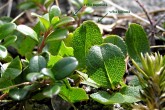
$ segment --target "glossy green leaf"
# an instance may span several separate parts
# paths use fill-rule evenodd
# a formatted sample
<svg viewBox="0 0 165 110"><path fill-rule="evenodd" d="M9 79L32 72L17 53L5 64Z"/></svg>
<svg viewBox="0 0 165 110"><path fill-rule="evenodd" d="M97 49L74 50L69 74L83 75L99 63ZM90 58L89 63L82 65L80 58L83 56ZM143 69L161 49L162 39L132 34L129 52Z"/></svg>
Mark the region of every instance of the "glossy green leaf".
<svg viewBox="0 0 165 110"><path fill-rule="evenodd" d="M40 73L36 72L31 72L33 73L28 73L26 77L26 78L28 81L32 81L32 82L37 80L43 77L44 75Z"/></svg>
<svg viewBox="0 0 165 110"><path fill-rule="evenodd" d="M44 5L45 6L47 7L52 5L50 4L53 4L54 2L54 0L45 0Z"/></svg>
<svg viewBox="0 0 165 110"><path fill-rule="evenodd" d="M52 71L51 70L47 68L43 68L41 71L42 74L48 76L53 79L54 79L54 75Z"/></svg>
<svg viewBox="0 0 165 110"><path fill-rule="evenodd" d="M16 29L16 25L13 23L5 23L4 25L0 26L0 40L4 39L6 37L10 34Z"/></svg>
<svg viewBox="0 0 165 110"><path fill-rule="evenodd" d="M139 64L140 64L140 54L142 53L144 54L148 52L149 53L150 53L149 40L148 42L147 36L144 30L140 25L136 24L131 24L128 29L126 33L126 43L129 56L136 62Z"/></svg>
<svg viewBox="0 0 165 110"><path fill-rule="evenodd" d="M90 21L88 21L84 22L79 28L77 28L73 34L73 38L72 39L73 43L74 55L78 60L79 62L79 66L81 67L85 65L86 57L90 48L95 45L98 45L102 43L102 36L100 30L96 24L94 22Z"/></svg>
<svg viewBox="0 0 165 110"><path fill-rule="evenodd" d="M24 99L28 92L26 89L22 88L16 88L9 91L9 96L15 100L20 100Z"/></svg>
<svg viewBox="0 0 165 110"><path fill-rule="evenodd" d="M19 57L16 57L16 58L12 60L12 61L8 66L6 70L2 73L2 78L5 78L11 80L15 79L15 78L21 74L22 70L22 65L20 60Z"/></svg>
<svg viewBox="0 0 165 110"><path fill-rule="evenodd" d="M18 31L25 35L30 37L35 40L38 41L38 37L35 31L31 28L25 25L18 25L17 28Z"/></svg>
<svg viewBox="0 0 165 110"><path fill-rule="evenodd" d="M11 35L7 37L4 39L3 45L6 47L12 44L17 40L17 36L13 35Z"/></svg>
<svg viewBox="0 0 165 110"><path fill-rule="evenodd" d="M125 56L126 56L127 52L126 45L122 38L116 35L108 35L110 36L106 36L105 40L104 38L104 43L111 43L117 46L121 49Z"/></svg>
<svg viewBox="0 0 165 110"><path fill-rule="evenodd" d="M55 27L59 27L67 24L71 22L75 21L73 17L71 17L67 16L67 17L60 18L59 23L58 21L55 25Z"/></svg>
<svg viewBox="0 0 165 110"><path fill-rule="evenodd" d="M59 20L59 17L56 17L56 16L51 19L51 24L54 25L58 22L59 22L60 18Z"/></svg>
<svg viewBox="0 0 165 110"><path fill-rule="evenodd" d="M100 46L94 46L91 48L87 57L87 74L89 74L90 79L92 79L97 84L102 87L110 87L114 88L115 85L119 83L122 79L125 72L125 63L124 59L125 59L123 54L121 50L116 46L112 44L108 43L109 44L103 44Z"/></svg>
<svg viewBox="0 0 165 110"><path fill-rule="evenodd" d="M64 85L64 86L61 87L61 90L59 94L62 98L72 103L83 101L90 99L88 97L88 96L84 90L85 89L80 88L72 87L69 88Z"/></svg>
<svg viewBox="0 0 165 110"><path fill-rule="evenodd" d="M52 72L54 73L55 77L55 79L60 80L65 78L71 74L76 68L78 65L78 60L77 62L76 58L72 57L66 57L62 59L55 64L52 68Z"/></svg>
<svg viewBox="0 0 165 110"><path fill-rule="evenodd" d="M55 31L50 34L47 38L47 42L57 40L61 40L65 39L68 34L68 30L64 29L59 29Z"/></svg>
<svg viewBox="0 0 165 110"><path fill-rule="evenodd" d="M112 95L111 95L104 91L101 91L90 95L91 98L96 101L102 104L106 105L118 103L123 103L124 102L124 98L122 94L120 93L116 93Z"/></svg>
<svg viewBox="0 0 165 110"><path fill-rule="evenodd" d="M50 24L49 20L46 19L47 15L43 16L41 16L35 13L31 13L32 16L34 16L38 17L40 21L44 26L46 30L48 30L50 26Z"/></svg>
<svg viewBox="0 0 165 110"><path fill-rule="evenodd" d="M53 86L48 87L43 90L43 95L44 95L51 98L55 95L56 95L60 92L61 88L61 85L60 84L56 84Z"/></svg>
<svg viewBox="0 0 165 110"><path fill-rule="evenodd" d="M58 16L62 15L61 14L61 11L59 7L55 5L54 5L50 8L49 13L49 17L50 21L51 21L53 17Z"/></svg>
<svg viewBox="0 0 165 110"><path fill-rule="evenodd" d="M0 58L6 58L8 53L6 47L5 47L2 45L0 45Z"/></svg>
<svg viewBox="0 0 165 110"><path fill-rule="evenodd" d="M29 37L27 37L24 39L23 40L18 46L18 49L17 49L20 55L21 54L23 56L24 56L28 53L32 53L33 50L36 44L36 40L35 42L32 38Z"/></svg>
<svg viewBox="0 0 165 110"><path fill-rule="evenodd" d="M42 68L46 68L47 63L44 57L42 56L35 56L33 57L32 57L29 63L29 66L30 72L40 72Z"/></svg>

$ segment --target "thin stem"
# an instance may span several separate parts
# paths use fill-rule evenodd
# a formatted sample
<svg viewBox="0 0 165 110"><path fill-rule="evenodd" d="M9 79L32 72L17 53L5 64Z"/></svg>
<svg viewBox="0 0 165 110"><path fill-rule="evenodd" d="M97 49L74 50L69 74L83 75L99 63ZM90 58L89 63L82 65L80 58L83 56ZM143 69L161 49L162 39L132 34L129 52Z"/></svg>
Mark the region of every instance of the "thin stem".
<svg viewBox="0 0 165 110"><path fill-rule="evenodd" d="M159 24L161 20L165 18L165 12L164 15L161 16L154 25L155 25L155 26Z"/></svg>
<svg viewBox="0 0 165 110"><path fill-rule="evenodd" d="M10 17L12 8L13 0L9 0L9 1L8 9L7 16Z"/></svg>
<svg viewBox="0 0 165 110"><path fill-rule="evenodd" d="M155 46L150 46L150 48L165 48L165 45L157 45Z"/></svg>
<svg viewBox="0 0 165 110"><path fill-rule="evenodd" d="M3 91L7 89L13 89L13 88L25 85L30 85L34 83L32 82L26 82L22 83L15 85L4 88L0 89L0 91Z"/></svg>
<svg viewBox="0 0 165 110"><path fill-rule="evenodd" d="M41 53L43 48L44 48L46 39L50 33L52 29L51 27L49 30L44 33L44 37L41 44L38 48L38 53Z"/></svg>
<svg viewBox="0 0 165 110"><path fill-rule="evenodd" d="M10 1L7 2L7 3L0 7L0 11L1 10L7 6L8 6L8 5Z"/></svg>
<svg viewBox="0 0 165 110"><path fill-rule="evenodd" d="M55 0L57 6L59 6L59 1L57 0Z"/></svg>
<svg viewBox="0 0 165 110"><path fill-rule="evenodd" d="M25 12L24 10L22 13L21 13L12 20L11 23L13 23L22 16Z"/></svg>

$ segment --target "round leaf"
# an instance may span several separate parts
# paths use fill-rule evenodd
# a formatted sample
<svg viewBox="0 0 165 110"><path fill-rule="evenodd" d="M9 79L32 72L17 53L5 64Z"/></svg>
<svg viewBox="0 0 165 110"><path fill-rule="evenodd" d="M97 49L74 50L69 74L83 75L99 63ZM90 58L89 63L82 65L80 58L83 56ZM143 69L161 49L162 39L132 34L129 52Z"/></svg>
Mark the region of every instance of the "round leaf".
<svg viewBox="0 0 165 110"><path fill-rule="evenodd" d="M54 16L60 16L61 15L61 11L59 7L55 5L54 5L50 8L49 12L49 16L50 22Z"/></svg>
<svg viewBox="0 0 165 110"><path fill-rule="evenodd" d="M55 79L60 80L65 78L71 74L76 68L78 65L78 61L73 57L68 57L64 58L56 63L52 68L52 71L55 75Z"/></svg>
<svg viewBox="0 0 165 110"><path fill-rule="evenodd" d="M68 17L61 18L59 22L55 25L55 27L59 27L69 23L75 21L73 17L70 17L66 16Z"/></svg>
<svg viewBox="0 0 165 110"><path fill-rule="evenodd" d="M46 61L44 57L42 56L36 56L32 57L29 63L29 66L30 72L40 72L42 68L45 68L46 66Z"/></svg>
<svg viewBox="0 0 165 110"><path fill-rule="evenodd" d="M0 58L5 58L7 55L7 50L4 46L0 45Z"/></svg>

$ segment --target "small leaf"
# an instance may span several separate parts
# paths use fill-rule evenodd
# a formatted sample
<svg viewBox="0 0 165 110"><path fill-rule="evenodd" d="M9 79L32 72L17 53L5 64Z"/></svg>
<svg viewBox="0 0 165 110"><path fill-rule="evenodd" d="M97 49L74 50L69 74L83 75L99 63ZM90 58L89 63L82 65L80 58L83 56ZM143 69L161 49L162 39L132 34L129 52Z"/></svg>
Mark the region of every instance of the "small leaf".
<svg viewBox="0 0 165 110"><path fill-rule="evenodd" d="M102 43L102 36L100 30L96 24L94 22L90 21L87 21L85 22L78 28L74 31L72 41L73 42L74 56L78 59L79 63L79 66L82 67L84 66L86 61L86 57L90 48L95 45L98 45Z"/></svg>
<svg viewBox="0 0 165 110"><path fill-rule="evenodd" d="M31 13L32 16L34 16L38 17L40 21L44 26L46 30L48 30L50 26L50 24L49 20L46 19L47 15L43 16L41 16L35 13Z"/></svg>
<svg viewBox="0 0 165 110"><path fill-rule="evenodd" d="M22 65L20 60L19 57L16 57L16 58L12 60L12 61L4 72L3 74L2 72L2 78L5 78L11 80L15 79L15 78L21 74L22 70Z"/></svg>
<svg viewBox="0 0 165 110"><path fill-rule="evenodd" d="M59 20L59 17L56 17L56 16L52 18L51 23L53 25L55 25L58 21L59 23L60 18Z"/></svg>
<svg viewBox="0 0 165 110"><path fill-rule="evenodd" d="M116 46L112 44L108 43L109 44L104 44L100 46L94 46L91 48L87 57L87 74L89 74L89 77L99 85L99 86L104 87L110 87L114 88L122 79L125 72L125 63L124 59L125 59L123 54L120 49Z"/></svg>
<svg viewBox="0 0 165 110"><path fill-rule="evenodd" d="M36 7L35 3L31 1L26 1L21 3L18 5L18 7L19 9L24 10L30 9Z"/></svg>
<svg viewBox="0 0 165 110"><path fill-rule="evenodd" d="M65 39L68 34L68 30L64 29L59 29L53 32L47 37L47 41L46 42L57 40L61 40Z"/></svg>
<svg viewBox="0 0 165 110"><path fill-rule="evenodd" d="M40 73L34 72L32 73L27 74L26 78L27 80L32 82L37 80L43 77L44 75Z"/></svg>
<svg viewBox="0 0 165 110"><path fill-rule="evenodd" d="M51 70L47 68L43 68L41 71L42 74L48 76L53 79L54 79L54 75Z"/></svg>
<svg viewBox="0 0 165 110"><path fill-rule="evenodd" d="M144 30L140 25L136 24L131 24L128 29L126 33L126 43L129 56L137 63L140 64L141 60L140 62L140 55L141 53L144 54L148 52L149 54L150 52L149 42L146 35L146 34Z"/></svg>
<svg viewBox="0 0 165 110"><path fill-rule="evenodd" d="M55 79L60 80L65 78L71 74L76 68L78 65L78 61L73 57L66 57L64 58L59 61L52 67L52 71L55 75Z"/></svg>
<svg viewBox="0 0 165 110"><path fill-rule="evenodd" d="M99 91L101 92L94 93L90 95L91 98L96 101L102 104L106 105L118 103L123 103L124 101L124 96L123 98L122 94L118 93L113 93L115 94L111 95L104 91Z"/></svg>
<svg viewBox="0 0 165 110"><path fill-rule="evenodd" d="M111 35L107 36L104 40L104 43L111 43L117 46L121 49L125 56L126 56L127 52L126 45L122 38L116 35Z"/></svg>
<svg viewBox="0 0 165 110"><path fill-rule="evenodd" d="M18 25L17 28L18 31L25 35L30 37L35 40L38 41L38 39L37 35L35 31L29 27L25 25Z"/></svg>
<svg viewBox="0 0 165 110"><path fill-rule="evenodd" d="M0 46L0 58L6 58L7 56L7 52L8 54L6 47L5 47L1 45Z"/></svg>
<svg viewBox="0 0 165 110"><path fill-rule="evenodd" d="M13 35L11 35L7 37L4 39L3 45L6 47L12 44L17 40L17 36Z"/></svg>
<svg viewBox="0 0 165 110"><path fill-rule="evenodd" d="M47 65L45 58L42 56L36 56L32 57L29 63L29 66L30 72L40 72L42 68L46 68L46 63Z"/></svg>
<svg viewBox="0 0 165 110"><path fill-rule="evenodd" d="M56 84L53 86L48 87L43 90L43 95L47 96L47 97L51 98L55 95L56 95L60 92L61 88L61 85L60 84Z"/></svg>
<svg viewBox="0 0 165 110"><path fill-rule="evenodd" d="M61 11L59 7L55 5L54 5L50 8L49 13L49 17L50 21L51 21L53 17L58 16L62 15L61 14Z"/></svg>
<svg viewBox="0 0 165 110"><path fill-rule="evenodd" d="M9 96L15 100L20 100L24 99L28 92L26 89L22 88L16 88L9 91Z"/></svg>
<svg viewBox="0 0 165 110"><path fill-rule="evenodd" d="M60 21L59 22L55 24L55 27L59 27L69 23L75 21L73 17L71 17L67 16L67 17L60 18Z"/></svg>
<svg viewBox="0 0 165 110"><path fill-rule="evenodd" d="M13 23L5 23L4 25L0 26L0 40L4 39L6 37L10 34L16 29L16 25Z"/></svg>

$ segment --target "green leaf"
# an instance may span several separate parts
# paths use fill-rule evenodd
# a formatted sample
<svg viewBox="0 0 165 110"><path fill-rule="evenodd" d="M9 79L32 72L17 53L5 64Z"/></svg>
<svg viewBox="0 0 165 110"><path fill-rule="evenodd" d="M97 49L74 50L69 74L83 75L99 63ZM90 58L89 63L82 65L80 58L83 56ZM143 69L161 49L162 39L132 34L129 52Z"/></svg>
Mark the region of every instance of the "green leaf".
<svg viewBox="0 0 165 110"><path fill-rule="evenodd" d="M48 60L47 66L51 68L51 66L52 68L54 64L58 61L64 57L57 55L56 56L50 55L49 62Z"/></svg>
<svg viewBox="0 0 165 110"><path fill-rule="evenodd" d="M42 68L46 68L46 65L47 63L44 57L42 56L36 56L32 57L29 63L29 66L30 72L40 72Z"/></svg>
<svg viewBox="0 0 165 110"><path fill-rule="evenodd" d="M0 89L5 88L6 88L13 85L11 80L9 80L5 78L0 78Z"/></svg>
<svg viewBox="0 0 165 110"><path fill-rule="evenodd" d="M136 24L131 24L128 29L126 33L126 43L129 56L137 63L140 64L140 55L141 53L144 54L148 52L149 54L150 52L149 42L146 35L146 34L144 30L140 25Z"/></svg>
<svg viewBox="0 0 165 110"><path fill-rule="evenodd" d="M53 17L58 16L62 15L61 14L61 11L59 7L55 5L54 5L50 8L49 13L49 17L50 21L51 21Z"/></svg>
<svg viewBox="0 0 165 110"><path fill-rule="evenodd" d="M40 21L44 26L46 30L48 30L50 26L50 24L49 20L46 19L47 15L43 16L41 16L35 13L31 13L32 16L34 16L38 17Z"/></svg>
<svg viewBox="0 0 165 110"><path fill-rule="evenodd" d="M64 86L61 87L61 90L59 94L62 98L72 103L83 101L90 99L88 97L88 96L85 91L81 88L71 87L69 88L64 85Z"/></svg>
<svg viewBox="0 0 165 110"><path fill-rule="evenodd" d="M5 23L4 25L0 26L0 40L4 39L6 37L10 34L16 29L16 25L13 23Z"/></svg>
<svg viewBox="0 0 165 110"><path fill-rule="evenodd" d="M63 56L74 56L73 53L73 48L71 47L67 47L63 41L62 42L58 55Z"/></svg>
<svg viewBox="0 0 165 110"><path fill-rule="evenodd" d="M55 79L60 80L65 78L71 74L76 68L78 65L78 60L77 62L76 58L72 57L66 57L62 59L55 64L52 68L52 72L54 73L55 77Z"/></svg>
<svg viewBox="0 0 165 110"><path fill-rule="evenodd" d="M32 38L28 37L27 37L24 39L23 40L18 46L18 50L19 54L22 54L20 55L24 56L28 53L32 53L33 50L36 44L36 43Z"/></svg>
<svg viewBox="0 0 165 110"><path fill-rule="evenodd" d="M47 41L46 42L57 40L61 40L65 39L68 34L68 30L64 29L59 29L53 32L47 37Z"/></svg>
<svg viewBox="0 0 165 110"><path fill-rule="evenodd" d="M97 84L102 87L110 87L114 88L114 86L118 84L122 79L125 72L125 63L124 59L125 59L123 54L121 50L116 46L112 44L108 43L109 44L103 44L100 46L94 46L91 48L87 57L87 74L89 74L89 77Z"/></svg>
<svg viewBox="0 0 165 110"><path fill-rule="evenodd" d="M122 94L120 93L115 93L111 95L104 91L99 91L101 92L94 93L90 95L91 98L96 101L102 104L106 105L118 103L124 103L124 98Z"/></svg>
<svg viewBox="0 0 165 110"><path fill-rule="evenodd" d="M50 5L51 6L52 3L53 5L54 1L55 0L45 0L44 5L47 9Z"/></svg>
<svg viewBox="0 0 165 110"><path fill-rule="evenodd" d="M12 60L12 61L7 68L2 74L2 78L5 78L9 80L13 80L14 79L21 74L22 70L22 65L20 60L19 57L16 57L16 58Z"/></svg>
<svg viewBox="0 0 165 110"><path fill-rule="evenodd" d="M60 92L61 88L61 84L56 84L53 86L48 87L43 90L43 95L47 96L47 97L51 98L55 95L56 95Z"/></svg>
<svg viewBox="0 0 165 110"><path fill-rule="evenodd" d="M5 47L2 45L0 45L0 58L6 58L8 53L6 47Z"/></svg>
<svg viewBox="0 0 165 110"><path fill-rule="evenodd" d="M17 36L13 35L11 35L5 38L3 43L2 44L6 47L12 44L17 40Z"/></svg>
<svg viewBox="0 0 165 110"><path fill-rule="evenodd" d="M102 43L102 36L100 30L96 24L94 22L90 21L88 21L84 22L79 28L77 28L73 34L74 34L72 39L73 41L74 56L78 59L79 63L79 66L82 67L85 65L86 57L90 48L95 45L98 45Z"/></svg>
<svg viewBox="0 0 165 110"><path fill-rule="evenodd" d="M67 17L60 18L59 23L58 21L55 25L55 27L59 27L67 24L71 22L75 21L73 17L71 17L67 16Z"/></svg>
<svg viewBox="0 0 165 110"><path fill-rule="evenodd" d="M53 55L57 55L59 52L61 45L61 41L50 41L52 42L48 42L46 46L44 48L45 51L49 52Z"/></svg>
<svg viewBox="0 0 165 110"><path fill-rule="evenodd" d="M38 42L38 38L37 34L34 30L29 27L25 25L18 25L17 28L18 31L25 35L30 37L36 41Z"/></svg>
<svg viewBox="0 0 165 110"><path fill-rule="evenodd" d="M20 100L24 99L28 92L26 89L22 88L16 88L9 91L9 96L15 100Z"/></svg>
<svg viewBox="0 0 165 110"><path fill-rule="evenodd" d="M40 73L36 72L31 72L33 73L28 73L26 77L27 80L32 82L37 80L43 77L44 75Z"/></svg>
<svg viewBox="0 0 165 110"><path fill-rule="evenodd" d="M105 40L104 38L104 43L111 43L117 46L121 49L125 56L126 56L127 52L126 45L122 38L116 35L108 35L110 36L106 36Z"/></svg>
<svg viewBox="0 0 165 110"><path fill-rule="evenodd" d="M18 5L19 10L20 9L25 10L30 9L36 7L35 3L31 1L26 1L21 3Z"/></svg>
<svg viewBox="0 0 165 110"><path fill-rule="evenodd" d="M53 79L54 79L54 75L51 70L47 68L43 68L41 71L42 74L48 76Z"/></svg>

